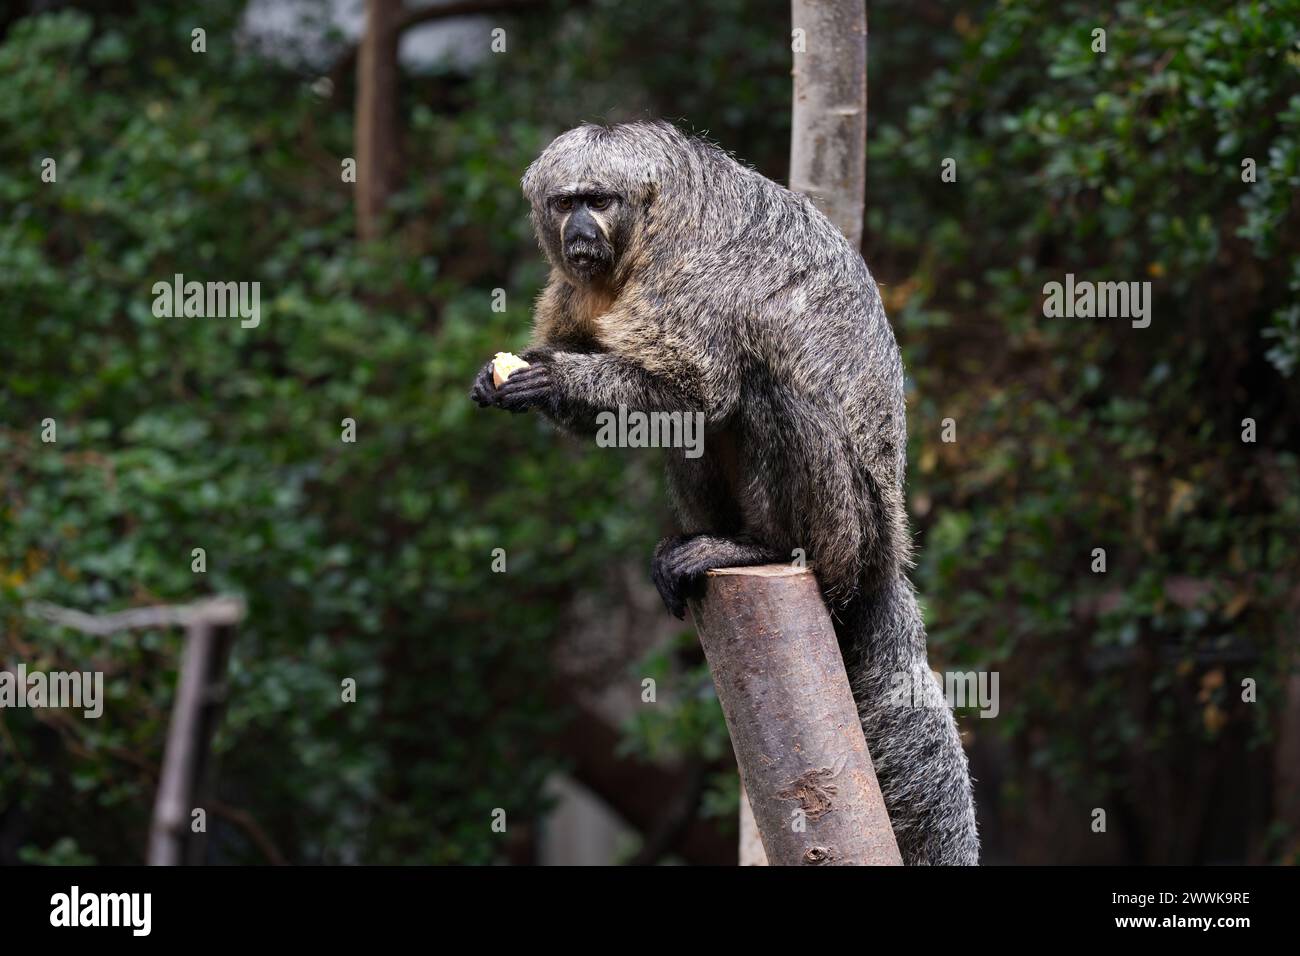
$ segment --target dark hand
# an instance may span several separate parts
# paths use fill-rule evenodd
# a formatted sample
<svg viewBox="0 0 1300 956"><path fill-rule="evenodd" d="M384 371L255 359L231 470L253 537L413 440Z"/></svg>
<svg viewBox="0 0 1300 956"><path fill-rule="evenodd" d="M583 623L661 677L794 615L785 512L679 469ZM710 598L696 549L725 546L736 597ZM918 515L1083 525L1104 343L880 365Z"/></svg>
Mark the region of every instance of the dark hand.
<svg viewBox="0 0 1300 956"><path fill-rule="evenodd" d="M553 391L550 373L544 361L548 356L544 353L534 354L529 366L516 371L499 387L494 384L494 361L488 361L477 375L471 389L470 398L481 408L498 407L517 413L546 404L550 401Z"/></svg>
<svg viewBox="0 0 1300 956"><path fill-rule="evenodd" d="M536 362L516 371L495 390L495 404L514 413L519 413L534 407L549 407L554 397L554 386L549 366L541 362Z"/></svg>

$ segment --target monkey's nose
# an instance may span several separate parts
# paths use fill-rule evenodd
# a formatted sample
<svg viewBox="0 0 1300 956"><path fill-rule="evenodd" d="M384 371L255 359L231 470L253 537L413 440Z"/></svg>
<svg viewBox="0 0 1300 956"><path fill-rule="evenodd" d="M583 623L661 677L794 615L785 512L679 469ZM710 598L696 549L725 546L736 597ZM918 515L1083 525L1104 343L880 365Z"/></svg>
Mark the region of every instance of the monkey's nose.
<svg viewBox="0 0 1300 956"><path fill-rule="evenodd" d="M593 243L597 241L598 237L598 233L594 225L584 223L582 224L574 224L568 231L566 235L567 244L571 245L575 243Z"/></svg>

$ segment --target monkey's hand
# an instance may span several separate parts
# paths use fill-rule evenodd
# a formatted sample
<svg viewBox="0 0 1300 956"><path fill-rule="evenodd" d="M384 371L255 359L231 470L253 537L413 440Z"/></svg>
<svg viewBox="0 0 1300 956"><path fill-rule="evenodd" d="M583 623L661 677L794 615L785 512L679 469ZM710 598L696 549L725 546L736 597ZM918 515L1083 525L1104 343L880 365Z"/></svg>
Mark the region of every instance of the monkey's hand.
<svg viewBox="0 0 1300 956"><path fill-rule="evenodd" d="M728 538L705 534L689 534L666 538L655 549L651 571L654 582L668 610L679 619L684 619L687 599L703 596L706 571L716 568L759 565L777 560L775 552L746 537Z"/></svg>
<svg viewBox="0 0 1300 956"><path fill-rule="evenodd" d="M494 384L494 361L487 362L477 375L471 389L470 398L482 408L497 407L518 413L534 407L550 408L554 390L549 367L534 360L533 364L515 371L499 387Z"/></svg>
<svg viewBox="0 0 1300 956"><path fill-rule="evenodd" d="M494 390L494 405L518 414L533 407L548 410L552 407L555 390L550 368L546 363L535 362L514 372ZM491 373L489 367L489 385L491 385Z"/></svg>

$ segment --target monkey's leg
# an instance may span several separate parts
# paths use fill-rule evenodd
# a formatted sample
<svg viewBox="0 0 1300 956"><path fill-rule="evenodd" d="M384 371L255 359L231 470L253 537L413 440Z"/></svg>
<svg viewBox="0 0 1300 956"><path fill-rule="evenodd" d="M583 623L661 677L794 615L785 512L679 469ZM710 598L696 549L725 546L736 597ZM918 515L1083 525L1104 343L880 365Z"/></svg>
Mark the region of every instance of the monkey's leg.
<svg viewBox="0 0 1300 956"><path fill-rule="evenodd" d="M684 619L687 598L699 596L702 592L705 572L714 568L767 564L778 559L776 552L763 544L743 536L731 538L699 533L665 538L656 548L652 562L652 578L668 610L679 619Z"/></svg>
<svg viewBox="0 0 1300 956"><path fill-rule="evenodd" d="M811 403L783 386L770 385L760 394L745 392L741 400L746 410L745 429L738 442L742 458L743 491L744 527L771 543L788 544L782 560L788 560L793 549L801 549L815 569L825 596L833 606L850 599L862 583L864 558L882 549L879 533L880 500L854 453L845 423L835 409Z"/></svg>
<svg viewBox="0 0 1300 956"><path fill-rule="evenodd" d="M521 357L530 363L530 368L515 373L497 390L497 405L513 411L536 407L559 425L575 433L589 435L599 431L598 415L603 412L616 412L621 405L630 411L650 412L701 411L704 403L690 386L683 382L669 381L622 357L607 353L568 352L537 348L525 352Z"/></svg>

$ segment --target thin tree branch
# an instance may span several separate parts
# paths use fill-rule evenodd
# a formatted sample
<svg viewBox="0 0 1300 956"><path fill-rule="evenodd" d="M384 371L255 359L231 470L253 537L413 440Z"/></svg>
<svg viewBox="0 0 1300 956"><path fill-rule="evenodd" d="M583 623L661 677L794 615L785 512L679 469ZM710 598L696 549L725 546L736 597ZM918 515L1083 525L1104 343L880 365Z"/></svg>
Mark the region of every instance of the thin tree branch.
<svg viewBox="0 0 1300 956"><path fill-rule="evenodd" d="M213 814L221 817L241 829L250 840L270 863L277 866L286 866L290 864L271 838L251 814L247 811L214 799L207 802Z"/></svg>
<svg viewBox="0 0 1300 956"><path fill-rule="evenodd" d="M198 601L188 605L166 605L133 609L100 615L87 613L45 602L31 602L26 608L30 616L92 635L105 636L125 630L173 627L188 627L193 624L200 623L216 626L230 626L239 623L246 613L243 599L232 597L216 597Z"/></svg>

